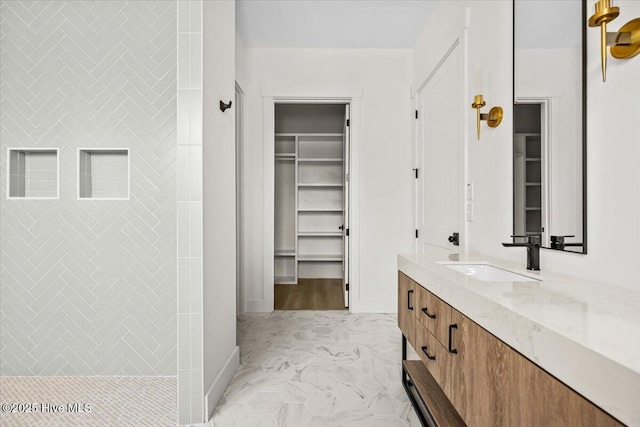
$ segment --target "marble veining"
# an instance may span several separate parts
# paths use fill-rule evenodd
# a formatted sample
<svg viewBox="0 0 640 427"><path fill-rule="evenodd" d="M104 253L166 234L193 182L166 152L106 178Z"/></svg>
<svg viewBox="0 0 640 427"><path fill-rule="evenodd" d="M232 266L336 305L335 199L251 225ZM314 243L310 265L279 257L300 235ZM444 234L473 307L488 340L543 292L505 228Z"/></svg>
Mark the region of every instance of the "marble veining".
<svg viewBox="0 0 640 427"><path fill-rule="evenodd" d="M401 383L401 335L395 314L353 314L343 311L279 311L269 314L246 314L238 323L241 364L208 425L219 427L255 427L259 426L290 427L330 427L334 426L365 427L419 427L420 423L409 402Z"/></svg>
<svg viewBox="0 0 640 427"><path fill-rule="evenodd" d="M624 423L633 426L640 426L640 297L640 292L566 276L547 271L531 272L516 264L478 255L460 255L453 261L426 255L399 255L398 269L537 364ZM486 262L516 273L536 277L541 281L517 282L485 282L449 269L438 263L443 261Z"/></svg>

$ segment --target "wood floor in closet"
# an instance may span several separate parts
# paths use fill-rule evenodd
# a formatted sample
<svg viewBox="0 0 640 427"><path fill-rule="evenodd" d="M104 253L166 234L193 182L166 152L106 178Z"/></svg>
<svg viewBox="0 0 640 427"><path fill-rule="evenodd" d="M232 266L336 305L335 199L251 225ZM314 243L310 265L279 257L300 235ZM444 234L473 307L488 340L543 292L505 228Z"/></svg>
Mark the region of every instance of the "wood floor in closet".
<svg viewBox="0 0 640 427"><path fill-rule="evenodd" d="M274 291L274 302L275 310L345 310L342 283L342 279L299 279L298 285L286 285L276 284Z"/></svg>

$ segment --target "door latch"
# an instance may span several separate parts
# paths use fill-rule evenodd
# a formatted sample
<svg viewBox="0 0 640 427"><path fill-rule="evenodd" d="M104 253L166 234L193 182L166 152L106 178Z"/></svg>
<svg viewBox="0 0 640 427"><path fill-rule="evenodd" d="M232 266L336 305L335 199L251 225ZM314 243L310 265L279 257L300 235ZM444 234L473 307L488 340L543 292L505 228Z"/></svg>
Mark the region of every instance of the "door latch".
<svg viewBox="0 0 640 427"><path fill-rule="evenodd" d="M459 233L455 232L450 236L448 237L448 241L454 245L455 246L459 246Z"/></svg>

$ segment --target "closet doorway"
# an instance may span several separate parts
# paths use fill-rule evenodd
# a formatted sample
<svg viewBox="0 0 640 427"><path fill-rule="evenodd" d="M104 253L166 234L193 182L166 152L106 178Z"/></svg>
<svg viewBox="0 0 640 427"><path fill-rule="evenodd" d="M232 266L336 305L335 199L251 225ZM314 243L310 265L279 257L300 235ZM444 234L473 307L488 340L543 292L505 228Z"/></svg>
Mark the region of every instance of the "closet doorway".
<svg viewBox="0 0 640 427"><path fill-rule="evenodd" d="M275 103L274 170L274 309L279 310L345 310L349 304L349 200L350 108L349 103Z"/></svg>

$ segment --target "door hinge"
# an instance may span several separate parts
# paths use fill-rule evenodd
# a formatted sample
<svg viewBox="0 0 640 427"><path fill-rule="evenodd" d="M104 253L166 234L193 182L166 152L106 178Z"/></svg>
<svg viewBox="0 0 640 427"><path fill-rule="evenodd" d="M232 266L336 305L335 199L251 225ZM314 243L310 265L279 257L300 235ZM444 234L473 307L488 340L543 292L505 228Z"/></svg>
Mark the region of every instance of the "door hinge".
<svg viewBox="0 0 640 427"><path fill-rule="evenodd" d="M348 172L345 176L346 183L347 182L349 182L349 176Z"/></svg>
<svg viewBox="0 0 640 427"><path fill-rule="evenodd" d="M347 228L345 232L345 233L348 238L349 234L349 229Z"/></svg>
<svg viewBox="0 0 640 427"><path fill-rule="evenodd" d="M419 231L417 228L415 231L415 238L419 238Z"/></svg>
<svg viewBox="0 0 640 427"><path fill-rule="evenodd" d="M349 283L347 283L345 284L346 290L347 291L349 291Z"/></svg>
<svg viewBox="0 0 640 427"><path fill-rule="evenodd" d="M415 119L418 119L418 110L415 110Z"/></svg>
<svg viewBox="0 0 640 427"><path fill-rule="evenodd" d="M347 119L346 121L346 125L347 127L350 126L350 119Z"/></svg>
<svg viewBox="0 0 640 427"><path fill-rule="evenodd" d="M419 169L417 168L413 168L415 169L411 169L413 170L415 174L415 178L418 179L419 175Z"/></svg>

